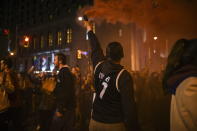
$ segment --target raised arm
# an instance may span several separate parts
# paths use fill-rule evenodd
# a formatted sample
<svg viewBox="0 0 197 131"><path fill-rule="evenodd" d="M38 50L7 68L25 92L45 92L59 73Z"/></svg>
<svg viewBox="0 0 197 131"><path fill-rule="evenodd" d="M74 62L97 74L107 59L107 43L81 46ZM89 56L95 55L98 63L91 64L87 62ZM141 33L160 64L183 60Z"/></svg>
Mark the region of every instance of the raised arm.
<svg viewBox="0 0 197 131"><path fill-rule="evenodd" d="M91 53L91 58L93 63L93 67L95 67L97 63L105 59L103 52L103 51L97 38L95 34L93 33L92 26L88 21L83 22L85 23L86 28L88 32L88 36L90 43L92 54Z"/></svg>

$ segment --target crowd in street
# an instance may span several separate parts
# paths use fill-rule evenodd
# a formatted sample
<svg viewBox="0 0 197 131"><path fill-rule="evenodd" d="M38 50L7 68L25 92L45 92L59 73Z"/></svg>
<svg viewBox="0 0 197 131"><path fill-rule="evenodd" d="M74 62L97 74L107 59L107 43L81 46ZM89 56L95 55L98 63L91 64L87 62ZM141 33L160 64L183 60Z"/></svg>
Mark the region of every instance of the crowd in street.
<svg viewBox="0 0 197 131"><path fill-rule="evenodd" d="M89 68L85 75L81 75L81 69L78 67L71 68L67 63L66 55L62 53L55 54L54 60L55 70L51 73L45 73L43 72L36 74L33 67L25 72L18 72L12 69L13 64L10 58L5 58L1 60L0 84L0 129L12 131L196 131L197 129L197 106L196 102L197 98L197 39L188 40L184 39L178 40L173 46L168 58L166 68L160 72L151 72L147 69L130 72L125 69L121 64L121 60L124 56L123 48L119 42L113 42L109 43L106 49L106 57L96 36L93 31L93 27L90 22L84 21L90 43L92 52L91 56L92 68Z"/></svg>
<svg viewBox="0 0 197 131"><path fill-rule="evenodd" d="M46 131L50 130L50 125L53 118L54 98L53 94L43 89L43 84L45 80L51 77L55 77L55 73L44 73L44 72L36 74L31 68L28 72L19 72L13 71L17 77L18 88L17 91L17 100L19 104L13 108L18 110L11 112L7 120L10 129L16 131L14 130L34 131L38 130L42 131ZM147 131L165 131L169 130L169 119L170 109L169 111L170 103L170 96L165 94L163 91L161 83L162 72L157 72L149 73L148 70L141 70L143 71L131 72L133 76L135 87L135 97L137 105L139 121L141 126L142 130ZM78 131L88 131L89 123L91 116L92 101L94 90L93 85L93 81L92 72L90 69L86 76L82 76L79 67L73 67L71 70L74 75L76 79L75 83L76 93L76 98L77 102L76 107L75 130ZM16 119L10 119L14 117Z"/></svg>

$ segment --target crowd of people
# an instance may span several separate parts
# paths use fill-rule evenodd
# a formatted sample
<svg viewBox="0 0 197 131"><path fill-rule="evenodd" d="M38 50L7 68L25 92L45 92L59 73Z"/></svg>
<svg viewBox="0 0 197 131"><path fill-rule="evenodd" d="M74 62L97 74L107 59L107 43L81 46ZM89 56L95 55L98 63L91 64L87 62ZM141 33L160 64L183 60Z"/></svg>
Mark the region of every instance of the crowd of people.
<svg viewBox="0 0 197 131"><path fill-rule="evenodd" d="M6 122L11 130L30 131L34 131L38 130L43 131L49 131L50 129L51 122L53 118L54 100L54 96L46 90L44 88L44 83L48 78L56 76L53 74L44 72L37 74L32 71L35 71L31 69L26 72L19 72L13 71L13 74L16 75L17 84L17 100L19 104L14 107L15 112L7 114L6 121L1 119L1 125ZM162 74L156 72L150 73L146 70L135 72L131 72L134 80L135 87L134 92L137 105L139 121L141 128L145 131L155 131L159 130L164 131L169 130L169 116L170 96L163 93L161 81ZM75 124L74 126L76 131L88 131L91 115L92 101L94 90L93 84L92 73L90 69L86 76L81 76L81 72L79 67L73 67L71 70L76 79L75 84L76 92L75 90L76 102L76 112ZM14 117L16 120L10 119ZM3 111L1 109L1 114Z"/></svg>
<svg viewBox="0 0 197 131"><path fill-rule="evenodd" d="M86 20L85 25L87 30L92 52L92 62L93 66L88 71L85 76L81 76L81 70L78 66L72 68L67 65L66 57L62 52L55 55L54 63L56 67L53 73L46 73L42 72L38 74L34 72L34 66L25 72L18 72L12 69L12 62L10 58L6 57L1 60L0 85L0 130L19 131L196 131L197 107L196 103L197 93L196 83L197 69L197 58L197 40L187 40L183 39L176 42L168 58L166 69L160 72L151 72L147 69L129 72L119 63L124 56L123 48L119 42L111 42L107 47L106 52L106 56L104 56L98 40L93 31L90 23Z"/></svg>
<svg viewBox="0 0 197 131"><path fill-rule="evenodd" d="M0 76L1 80L1 91L0 98L1 96L0 105L0 129L7 129L11 131L44 131L57 130L51 128L57 128L57 123L54 125L52 125L53 121L58 118L54 118L54 110L56 109L57 103L55 99L56 98L55 94L51 92L49 88L49 84L53 85L54 80L56 76L55 74L43 72L37 74L31 69L26 72L20 72L14 71L10 69L10 74L5 75L13 78L5 78L8 80L5 82L3 82L5 69L3 67L7 66L7 63L11 68L11 60L6 58L1 60L1 72ZM91 113L92 98L93 92L93 87L92 78L90 73L83 77L80 75L80 71L78 67L72 67L71 71L75 79L75 84L71 83L76 87L75 94L76 98L72 98L77 102L71 102L77 104L72 106L76 107L76 109L73 116L75 116L73 125L71 126L76 130L83 131L88 130L88 126ZM2 85L6 85L8 89L4 90ZM69 116L69 121L71 121L71 116ZM7 86L7 83L12 85ZM61 92L58 92L59 96ZM7 103L3 102L7 100ZM67 99L66 97L62 100ZM9 64L6 62L9 61ZM8 104L5 106L3 105ZM69 98L70 101L70 95Z"/></svg>

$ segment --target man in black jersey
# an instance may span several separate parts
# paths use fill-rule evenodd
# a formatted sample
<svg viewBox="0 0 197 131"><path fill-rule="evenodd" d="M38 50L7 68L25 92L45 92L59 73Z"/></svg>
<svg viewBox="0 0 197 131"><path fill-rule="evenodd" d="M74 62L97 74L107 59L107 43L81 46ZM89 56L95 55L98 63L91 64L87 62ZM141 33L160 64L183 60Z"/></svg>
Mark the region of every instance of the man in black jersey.
<svg viewBox="0 0 197 131"><path fill-rule="evenodd" d="M55 88L53 92L55 99L55 112L52 124L52 128L51 131L73 131L74 126L75 110L76 105L75 94L75 81L74 77L69 68L66 64L66 56L64 55L65 54L59 53L55 55L54 63L55 65L59 70L59 72L57 76L57 83Z"/></svg>
<svg viewBox="0 0 197 131"><path fill-rule="evenodd" d="M133 80L129 72L124 69L120 62L124 55L122 45L118 42L112 42L108 44L106 51L106 57L104 56L99 42L92 30L92 25L88 21L84 21L85 26L87 29L89 39L92 52L91 56L93 64L94 70L94 76L95 96L93 99L93 103L92 116L89 127L90 131L138 131L139 129L137 118L136 104L134 98L133 84Z"/></svg>

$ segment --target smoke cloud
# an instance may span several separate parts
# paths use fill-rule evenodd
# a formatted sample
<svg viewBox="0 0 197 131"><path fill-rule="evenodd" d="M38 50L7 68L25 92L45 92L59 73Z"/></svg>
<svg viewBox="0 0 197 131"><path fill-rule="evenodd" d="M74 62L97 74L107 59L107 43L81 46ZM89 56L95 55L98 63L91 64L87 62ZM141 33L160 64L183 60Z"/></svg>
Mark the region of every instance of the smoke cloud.
<svg viewBox="0 0 197 131"><path fill-rule="evenodd" d="M119 22L124 24L135 23L139 26L147 30L151 30L153 32L163 34L196 34L197 32L197 24L196 26L197 18L197 1L195 0L94 0L94 4L92 7L84 9L83 12L89 16L90 17L100 20L104 20L110 23L115 23Z"/></svg>

